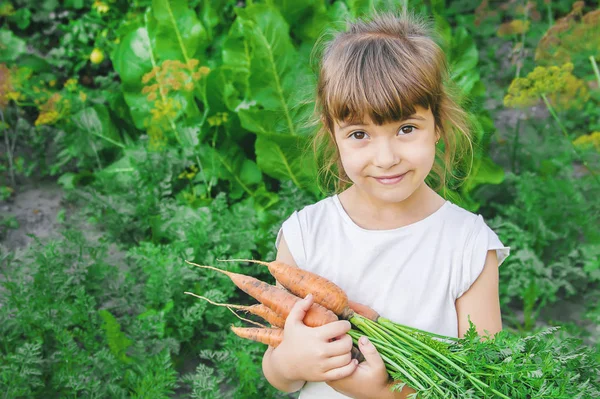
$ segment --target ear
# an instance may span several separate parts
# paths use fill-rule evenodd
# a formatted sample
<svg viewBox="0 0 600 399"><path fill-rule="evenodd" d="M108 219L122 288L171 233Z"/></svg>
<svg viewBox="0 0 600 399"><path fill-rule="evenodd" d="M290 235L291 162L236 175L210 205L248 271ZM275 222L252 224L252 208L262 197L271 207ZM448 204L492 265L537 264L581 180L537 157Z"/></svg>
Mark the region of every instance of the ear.
<svg viewBox="0 0 600 399"><path fill-rule="evenodd" d="M442 139L442 134L439 128L438 127L437 125L435 128L436 142Z"/></svg>

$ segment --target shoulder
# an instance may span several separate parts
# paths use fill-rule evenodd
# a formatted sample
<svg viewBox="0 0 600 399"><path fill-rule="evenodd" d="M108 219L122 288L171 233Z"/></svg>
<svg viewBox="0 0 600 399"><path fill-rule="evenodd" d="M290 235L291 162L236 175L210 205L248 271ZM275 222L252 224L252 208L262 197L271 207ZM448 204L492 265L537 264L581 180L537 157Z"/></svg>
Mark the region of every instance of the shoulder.
<svg viewBox="0 0 600 399"><path fill-rule="evenodd" d="M335 216L337 211L336 208L335 197L329 196L313 204L307 205L291 214L288 219L284 221L284 224L298 224L299 228L306 232L313 231L316 227L330 222L331 218Z"/></svg>
<svg viewBox="0 0 600 399"><path fill-rule="evenodd" d="M283 237L291 255L295 259L295 263L302 268L305 266L311 249L311 241L314 240L318 226L331 226L331 219L336 211L336 205L334 201L334 197L327 197L313 204L307 205L300 209L293 212L288 218L284 220L277 235L275 244L278 249Z"/></svg>
<svg viewBox="0 0 600 399"><path fill-rule="evenodd" d="M306 206L297 211L298 215L306 219L310 219L317 218L325 216L329 214L336 209L335 196L329 196L323 199L322 199L315 203Z"/></svg>
<svg viewBox="0 0 600 399"><path fill-rule="evenodd" d="M447 209L445 213L445 217L446 221L450 223L451 226L457 227L462 229L469 230L475 227L483 221L482 216L469 211L453 203L448 201L447 205Z"/></svg>

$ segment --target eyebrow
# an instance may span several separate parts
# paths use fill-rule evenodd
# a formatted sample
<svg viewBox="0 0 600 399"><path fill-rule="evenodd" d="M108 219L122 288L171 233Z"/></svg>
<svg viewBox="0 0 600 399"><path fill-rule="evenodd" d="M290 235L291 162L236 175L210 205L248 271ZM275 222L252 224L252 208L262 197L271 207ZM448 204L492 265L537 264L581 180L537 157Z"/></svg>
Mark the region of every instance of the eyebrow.
<svg viewBox="0 0 600 399"><path fill-rule="evenodd" d="M340 129L344 129L350 126L366 126L366 124L358 122L350 121L351 122L344 123L339 125ZM415 114L408 116L408 117L398 121L399 122L400 122L413 119L416 120L426 121L426 118L423 117L416 114Z"/></svg>

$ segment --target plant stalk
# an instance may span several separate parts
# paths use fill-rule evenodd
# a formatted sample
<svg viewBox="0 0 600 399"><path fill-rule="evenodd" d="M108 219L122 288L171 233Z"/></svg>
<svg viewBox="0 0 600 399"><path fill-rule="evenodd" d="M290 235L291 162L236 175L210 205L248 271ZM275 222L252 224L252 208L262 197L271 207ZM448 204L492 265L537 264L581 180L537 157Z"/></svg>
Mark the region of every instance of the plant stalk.
<svg viewBox="0 0 600 399"><path fill-rule="evenodd" d="M563 134L573 150L577 157L584 166L593 177L598 185L600 186L600 181L598 177L594 172L589 166L588 164L581 156L575 145L572 142L566 130L555 111L550 103L547 98L545 94L542 94L541 96L547 108L554 119L560 128Z"/></svg>
<svg viewBox="0 0 600 399"><path fill-rule="evenodd" d="M592 54L589 58L593 68L596 79L598 83L598 87L600 88L600 72L596 61L594 56Z"/></svg>

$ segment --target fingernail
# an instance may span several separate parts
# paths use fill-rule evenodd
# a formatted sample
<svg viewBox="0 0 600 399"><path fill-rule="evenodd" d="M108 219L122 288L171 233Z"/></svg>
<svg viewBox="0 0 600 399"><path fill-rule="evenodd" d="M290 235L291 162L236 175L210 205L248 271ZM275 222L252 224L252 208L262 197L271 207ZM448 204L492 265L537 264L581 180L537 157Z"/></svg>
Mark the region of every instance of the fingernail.
<svg viewBox="0 0 600 399"><path fill-rule="evenodd" d="M312 300L312 293L309 293L305 298L306 301L310 300L311 298Z"/></svg>
<svg viewBox="0 0 600 399"><path fill-rule="evenodd" d="M369 341L367 337L366 336L362 336L360 339L360 343L365 346L369 344Z"/></svg>
<svg viewBox="0 0 600 399"><path fill-rule="evenodd" d="M352 361L354 365L358 365L358 360L357 359L353 359L353 361Z"/></svg>

